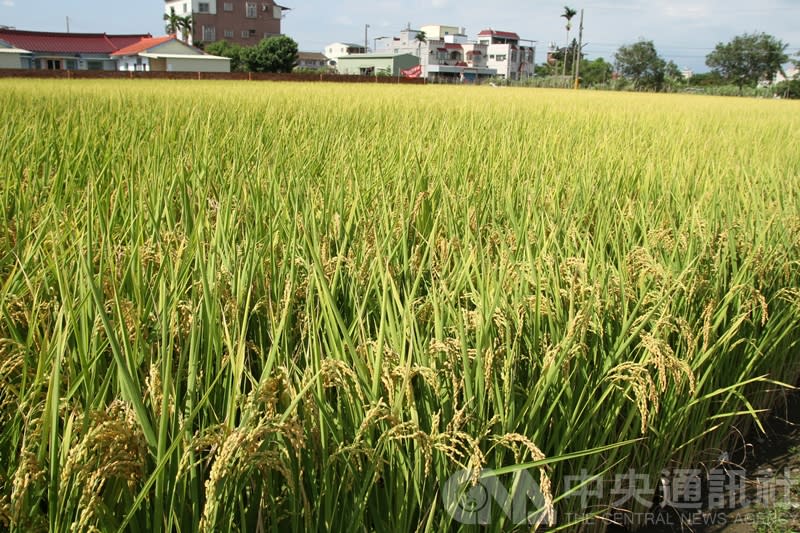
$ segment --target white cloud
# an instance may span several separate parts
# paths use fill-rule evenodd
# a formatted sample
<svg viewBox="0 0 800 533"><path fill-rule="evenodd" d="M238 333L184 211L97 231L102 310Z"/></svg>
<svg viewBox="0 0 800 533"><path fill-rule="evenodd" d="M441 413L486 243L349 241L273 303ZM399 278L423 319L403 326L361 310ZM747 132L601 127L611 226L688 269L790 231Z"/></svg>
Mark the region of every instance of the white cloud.
<svg viewBox="0 0 800 533"><path fill-rule="evenodd" d="M435 8L443 8L447 6L448 2L448 0L432 0L432 6Z"/></svg>
<svg viewBox="0 0 800 533"><path fill-rule="evenodd" d="M6 7L14 7L15 4L13 0L3 0L2 5Z"/></svg>
<svg viewBox="0 0 800 533"><path fill-rule="evenodd" d="M350 26L353 25L353 20L349 17L345 15L339 15L334 18L334 23L338 25Z"/></svg>

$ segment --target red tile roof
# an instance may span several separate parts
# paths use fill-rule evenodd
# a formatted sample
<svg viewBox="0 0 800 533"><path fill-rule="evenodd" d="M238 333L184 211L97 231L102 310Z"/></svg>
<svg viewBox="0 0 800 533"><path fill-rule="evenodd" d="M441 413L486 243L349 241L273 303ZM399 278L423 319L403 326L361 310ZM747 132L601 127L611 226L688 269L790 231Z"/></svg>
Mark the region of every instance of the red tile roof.
<svg viewBox="0 0 800 533"><path fill-rule="evenodd" d="M132 56L150 49L156 46L176 39L175 35L168 35L168 36L144 38L135 43L120 49L113 53L114 56Z"/></svg>
<svg viewBox="0 0 800 533"><path fill-rule="evenodd" d="M89 54L110 54L120 49L131 45L140 41L144 38L151 38L151 34L129 35L110 35L104 34L41 32L0 29L0 39L7 42L16 47L35 52L65 53L74 54L84 53Z"/></svg>
<svg viewBox="0 0 800 533"><path fill-rule="evenodd" d="M491 29L487 29L481 31L477 36L494 36L506 38L511 39L519 39L519 35L514 32L496 31Z"/></svg>
<svg viewBox="0 0 800 533"><path fill-rule="evenodd" d="M462 50L463 48L461 44L453 43L449 43L445 44L445 49L450 50Z"/></svg>

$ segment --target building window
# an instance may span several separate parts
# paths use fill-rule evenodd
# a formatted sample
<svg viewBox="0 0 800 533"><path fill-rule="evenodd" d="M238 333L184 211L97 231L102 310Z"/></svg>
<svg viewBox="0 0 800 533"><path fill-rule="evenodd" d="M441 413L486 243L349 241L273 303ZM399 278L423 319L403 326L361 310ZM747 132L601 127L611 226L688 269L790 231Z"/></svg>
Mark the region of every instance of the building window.
<svg viewBox="0 0 800 533"><path fill-rule="evenodd" d="M223 10L226 12L232 12L234 9L234 4L231 2L225 2L223 5Z"/></svg>
<svg viewBox="0 0 800 533"><path fill-rule="evenodd" d="M47 69L50 70L60 70L61 68L61 61L59 60L47 60Z"/></svg>
<svg viewBox="0 0 800 533"><path fill-rule="evenodd" d="M184 3L183 6L183 13L186 14L188 10L188 6L187 3Z"/></svg>
<svg viewBox="0 0 800 533"><path fill-rule="evenodd" d="M224 32L224 36L226 39L230 39L234 37L234 31L230 30L225 30Z"/></svg>
<svg viewBox="0 0 800 533"><path fill-rule="evenodd" d="M198 12L201 13L209 13L210 11L209 3L207 2L200 2L198 5Z"/></svg>
<svg viewBox="0 0 800 533"><path fill-rule="evenodd" d="M249 38L250 34L249 30L242 30L240 36L241 34L241 38L245 39Z"/></svg>
<svg viewBox="0 0 800 533"><path fill-rule="evenodd" d="M103 62L101 61L93 61L89 60L91 61L87 61L87 70L94 71L98 71L103 70Z"/></svg>
<svg viewBox="0 0 800 533"><path fill-rule="evenodd" d="M249 18L257 18L257 4L254 2L247 2L246 5L246 17Z"/></svg>
<svg viewBox="0 0 800 533"><path fill-rule="evenodd" d="M273 17L276 19L281 19L282 17L282 11L281 7L276 5L273 9Z"/></svg>
<svg viewBox="0 0 800 533"><path fill-rule="evenodd" d="M202 28L203 42L212 42L216 41L215 26L203 26Z"/></svg>
<svg viewBox="0 0 800 533"><path fill-rule="evenodd" d="M506 55L497 55L496 58L497 61L502 62L506 61L507 57Z"/></svg>

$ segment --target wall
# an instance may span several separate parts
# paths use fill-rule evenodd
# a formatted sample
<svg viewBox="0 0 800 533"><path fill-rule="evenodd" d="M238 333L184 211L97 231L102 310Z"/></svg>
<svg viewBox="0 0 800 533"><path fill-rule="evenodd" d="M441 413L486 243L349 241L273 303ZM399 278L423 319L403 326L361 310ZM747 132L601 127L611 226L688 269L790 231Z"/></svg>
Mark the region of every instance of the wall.
<svg viewBox="0 0 800 533"><path fill-rule="evenodd" d="M20 69L22 66L21 58L21 54L11 53L0 53L0 69Z"/></svg>
<svg viewBox="0 0 800 533"><path fill-rule="evenodd" d="M253 46L266 37L281 34L281 18L276 18L275 4L273 0L210 0L212 4L217 3L216 13L203 14L194 12L194 42L203 41L203 26L214 26L216 40L223 40L245 46ZM256 4L256 18L246 18L246 5L248 1ZM233 11L224 11L224 3L233 4ZM232 36L225 37L225 31L232 31ZM243 38L242 32L247 32L248 36ZM265 5L267 6L266 11L261 8Z"/></svg>
<svg viewBox="0 0 800 533"><path fill-rule="evenodd" d="M166 70L169 72L221 72L230 73L230 61L226 61L214 59L207 59L200 57L198 58L166 58Z"/></svg>
<svg viewBox="0 0 800 533"><path fill-rule="evenodd" d="M134 80L138 79L201 80L256 81L291 82L324 82L357 83L400 84L425 84L425 80L420 78L386 77L370 77L327 74L243 73L239 72L229 73L168 72L75 71L68 71L16 69L0 69L0 78L69 79L101 79ZM154 68L153 59L150 68Z"/></svg>

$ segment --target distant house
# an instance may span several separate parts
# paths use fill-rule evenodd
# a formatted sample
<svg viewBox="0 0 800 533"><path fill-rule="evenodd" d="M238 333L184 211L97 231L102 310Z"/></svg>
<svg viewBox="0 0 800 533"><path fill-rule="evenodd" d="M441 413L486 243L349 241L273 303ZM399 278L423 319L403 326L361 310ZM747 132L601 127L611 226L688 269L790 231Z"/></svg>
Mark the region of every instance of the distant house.
<svg viewBox="0 0 800 533"><path fill-rule="evenodd" d="M329 66L336 66L340 58L343 57L355 54L363 54L367 53L367 47L358 44L337 42L326 46L324 55L327 57Z"/></svg>
<svg viewBox="0 0 800 533"><path fill-rule="evenodd" d="M281 22L285 12L291 9L280 5L273 0L260 0L256 1L238 0L217 1L213 0L165 0L164 7L165 14L169 14L173 8L177 16L190 16L192 23L192 32L188 37L189 43L208 43L223 40L245 46L253 46L264 38L281 35Z"/></svg>
<svg viewBox="0 0 800 533"><path fill-rule="evenodd" d="M523 46L519 44L521 39L517 33L490 29L480 31L478 35L478 42L488 46L488 67L496 70L499 77L510 80L519 80L526 79L534 75L535 47L531 46Z"/></svg>
<svg viewBox="0 0 800 533"><path fill-rule="evenodd" d="M7 64L15 66L5 68L41 69L46 70L94 70L113 71L118 70L153 71L230 72L230 59L210 55L177 40L175 36L153 37L149 34L122 35L40 32L0 29L0 41L7 44L0 49L0 56L15 56L20 61L0 59L0 68ZM4 50L17 50L17 52L1 52Z"/></svg>
<svg viewBox="0 0 800 533"><path fill-rule="evenodd" d="M318 70L328 70L328 59L324 54L316 52L298 52L298 55L296 68Z"/></svg>
<svg viewBox="0 0 800 533"><path fill-rule="evenodd" d="M22 57L22 68L58 70L117 70L117 61L110 55L122 48L136 43L145 38L150 38L151 34L115 35L106 34L39 32L4 29L0 29L0 39L16 48L30 51L29 55Z"/></svg>
<svg viewBox="0 0 800 533"><path fill-rule="evenodd" d="M340 74L374 76L378 75L395 76L400 76L402 71L419 65L419 58L411 54L351 54L351 55L340 57L337 65L337 69Z"/></svg>
<svg viewBox="0 0 800 533"><path fill-rule="evenodd" d="M213 56L180 41L174 36L162 36L164 37L147 38L113 53L112 57L117 60L119 70L128 71L181 72L230 72L230 59L225 57Z"/></svg>
<svg viewBox="0 0 800 533"><path fill-rule="evenodd" d="M16 48L9 44L3 41L0 41L0 69L19 69L23 68L23 64L30 55L32 53L27 50Z"/></svg>
<svg viewBox="0 0 800 533"><path fill-rule="evenodd" d="M420 76L432 82L459 83L474 83L496 75L496 69L488 67L487 56L488 45L469 41L464 28L444 25L427 25L418 30L407 28L403 30L395 37L375 41L380 52L396 54L406 53L417 57L422 71ZM419 36L424 31L424 42Z"/></svg>

